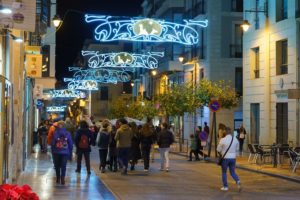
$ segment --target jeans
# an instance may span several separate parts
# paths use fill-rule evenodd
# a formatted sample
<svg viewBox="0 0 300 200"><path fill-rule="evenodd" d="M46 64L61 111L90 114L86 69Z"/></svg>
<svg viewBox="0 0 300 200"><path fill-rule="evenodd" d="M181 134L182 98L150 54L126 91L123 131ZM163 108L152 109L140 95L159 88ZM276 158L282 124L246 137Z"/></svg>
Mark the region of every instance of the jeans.
<svg viewBox="0 0 300 200"><path fill-rule="evenodd" d="M40 136L41 140L41 148L42 152L46 152L47 150L47 135L42 135Z"/></svg>
<svg viewBox="0 0 300 200"><path fill-rule="evenodd" d="M241 182L240 181L239 178L235 172L236 163L236 159L229 159L225 158L222 163L222 177L223 185L224 187L228 187L227 178L227 169L229 166L230 173L232 177L235 181L237 183Z"/></svg>
<svg viewBox="0 0 300 200"><path fill-rule="evenodd" d="M149 169L149 165L150 155L151 145L143 145L142 148L142 155L144 162L144 169Z"/></svg>
<svg viewBox="0 0 300 200"><path fill-rule="evenodd" d="M81 170L81 165L82 157L83 155L85 159L86 169L87 167L87 172L90 172L90 152L86 152L78 151L77 154L77 170L75 170L80 172Z"/></svg>
<svg viewBox="0 0 300 200"><path fill-rule="evenodd" d="M56 177L59 178L63 177L64 179L66 172L66 168L67 162L69 155L57 154L54 153L53 156L54 163L55 165Z"/></svg>
<svg viewBox="0 0 300 200"><path fill-rule="evenodd" d="M129 154L130 147L125 147L123 148L119 148L118 151L118 158L120 165L121 169L122 167L124 171L127 171L128 166L128 162Z"/></svg>
<svg viewBox="0 0 300 200"><path fill-rule="evenodd" d="M161 169L168 169L169 167L169 152L170 148L159 148L161 160Z"/></svg>
<svg viewBox="0 0 300 200"><path fill-rule="evenodd" d="M107 160L108 149L99 149L100 164L100 167L103 169L105 169Z"/></svg>

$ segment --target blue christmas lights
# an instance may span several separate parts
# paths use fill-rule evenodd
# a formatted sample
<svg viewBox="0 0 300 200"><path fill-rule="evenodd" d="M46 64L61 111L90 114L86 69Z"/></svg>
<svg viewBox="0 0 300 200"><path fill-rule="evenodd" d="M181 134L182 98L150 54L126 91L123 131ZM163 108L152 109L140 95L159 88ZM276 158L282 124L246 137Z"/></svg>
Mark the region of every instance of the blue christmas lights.
<svg viewBox="0 0 300 200"><path fill-rule="evenodd" d="M112 83L123 82L127 82L131 80L131 77L129 73L131 71L126 68L120 70L116 69L108 69L104 68L92 69L83 70L77 67L69 67L69 71L75 71L75 72L73 76L73 81L85 81L83 80L93 81L101 83ZM68 88L71 89L77 89L75 88ZM133 70L133 68L130 69Z"/></svg>
<svg viewBox="0 0 300 200"><path fill-rule="evenodd" d="M50 97L53 98L85 98L86 96L86 94L84 92L76 90L71 90L67 89L65 90L51 90L50 93Z"/></svg>
<svg viewBox="0 0 300 200"><path fill-rule="evenodd" d="M141 19L132 18L126 17L116 17L100 15L85 15L85 21L88 23L96 22L100 23L95 29L95 39L99 41L106 42L114 41L119 40L123 40L145 42L171 42L178 43L186 45L190 45L197 44L199 40L199 36L196 30L192 26L208 27L208 20L183 20L184 24L180 24L172 22L168 22L163 20L156 20L147 18Z"/></svg>
<svg viewBox="0 0 300 200"><path fill-rule="evenodd" d="M66 108L66 106L48 106L50 107L46 107L46 112L64 112Z"/></svg>
<svg viewBox="0 0 300 200"><path fill-rule="evenodd" d="M68 84L68 89L73 90L98 90L98 83L96 81L92 80L77 80L70 78L64 78L65 83L66 82L70 82Z"/></svg>
<svg viewBox="0 0 300 200"><path fill-rule="evenodd" d="M88 57L88 67L92 68L113 67L125 68L123 67L131 68L138 68L138 67L150 69L154 69L158 67L158 60L154 57L162 57L164 56L164 52L149 52L146 54L140 54L123 52L115 53L108 53L102 54L97 51L82 51L82 55Z"/></svg>

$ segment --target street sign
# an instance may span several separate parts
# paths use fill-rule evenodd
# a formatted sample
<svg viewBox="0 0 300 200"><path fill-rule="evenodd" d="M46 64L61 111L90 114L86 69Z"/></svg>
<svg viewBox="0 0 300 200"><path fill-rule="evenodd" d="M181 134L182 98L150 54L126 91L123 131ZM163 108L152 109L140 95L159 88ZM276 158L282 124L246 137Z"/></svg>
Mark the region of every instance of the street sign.
<svg viewBox="0 0 300 200"><path fill-rule="evenodd" d="M212 100L209 104L208 106L211 111L213 112L217 112L221 107L220 103L216 100Z"/></svg>

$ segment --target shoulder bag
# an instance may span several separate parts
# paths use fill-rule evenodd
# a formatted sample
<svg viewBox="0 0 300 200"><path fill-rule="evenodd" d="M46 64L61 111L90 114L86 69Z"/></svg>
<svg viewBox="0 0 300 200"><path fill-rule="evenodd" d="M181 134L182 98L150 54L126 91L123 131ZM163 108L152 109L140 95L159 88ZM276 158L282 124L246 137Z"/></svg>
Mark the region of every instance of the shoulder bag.
<svg viewBox="0 0 300 200"><path fill-rule="evenodd" d="M231 142L229 146L223 156L219 157L217 163L217 164L221 166L224 159L224 157L225 157L233 142L233 135L231 141Z"/></svg>

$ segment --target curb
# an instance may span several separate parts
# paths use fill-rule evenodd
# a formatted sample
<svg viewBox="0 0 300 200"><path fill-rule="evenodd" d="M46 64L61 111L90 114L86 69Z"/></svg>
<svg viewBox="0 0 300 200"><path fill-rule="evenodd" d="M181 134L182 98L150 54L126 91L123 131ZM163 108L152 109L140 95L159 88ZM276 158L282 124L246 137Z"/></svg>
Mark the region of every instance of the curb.
<svg viewBox="0 0 300 200"><path fill-rule="evenodd" d="M248 168L249 167L242 166L237 164L236 167L239 169L247 171L261 174L266 175L273 177L282 179L293 182L298 183L300 184L300 178L295 178L291 177L278 174L276 174L264 171L257 170ZM181 154L183 153L175 152L170 152L173 154L184 157L189 157L186 155ZM214 158L210 159L205 161L207 161L207 163L216 163Z"/></svg>

